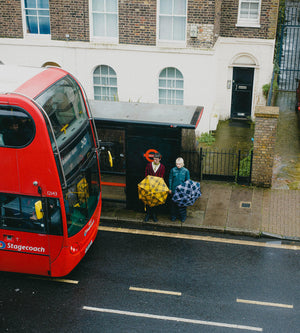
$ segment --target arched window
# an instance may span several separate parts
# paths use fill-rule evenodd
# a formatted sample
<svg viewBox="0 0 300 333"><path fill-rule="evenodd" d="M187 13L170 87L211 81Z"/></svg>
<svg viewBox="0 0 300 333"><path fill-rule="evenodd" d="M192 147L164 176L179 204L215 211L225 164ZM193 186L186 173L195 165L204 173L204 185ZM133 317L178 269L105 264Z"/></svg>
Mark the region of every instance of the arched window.
<svg viewBox="0 0 300 333"><path fill-rule="evenodd" d="M174 67L169 67L162 70L159 77L159 104L168 104L183 105L184 98L184 82L182 73Z"/></svg>
<svg viewBox="0 0 300 333"><path fill-rule="evenodd" d="M94 95L94 99L96 100L111 101L117 101L118 99L117 84L117 79L116 72L110 67L106 65L99 65L94 71L93 75Z"/></svg>
<svg viewBox="0 0 300 333"><path fill-rule="evenodd" d="M62 67L60 65L55 62L49 61L45 63L40 67L45 67L49 66L56 67Z"/></svg>

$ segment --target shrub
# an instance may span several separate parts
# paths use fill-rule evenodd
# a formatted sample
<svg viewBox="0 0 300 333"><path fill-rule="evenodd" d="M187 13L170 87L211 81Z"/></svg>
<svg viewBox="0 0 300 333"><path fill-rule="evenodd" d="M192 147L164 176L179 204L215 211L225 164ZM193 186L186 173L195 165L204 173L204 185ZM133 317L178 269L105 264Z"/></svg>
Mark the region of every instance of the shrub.
<svg viewBox="0 0 300 333"><path fill-rule="evenodd" d="M208 145L212 145L215 141L216 140L212 133L202 133L200 137L197 138L197 141L200 143L204 143Z"/></svg>

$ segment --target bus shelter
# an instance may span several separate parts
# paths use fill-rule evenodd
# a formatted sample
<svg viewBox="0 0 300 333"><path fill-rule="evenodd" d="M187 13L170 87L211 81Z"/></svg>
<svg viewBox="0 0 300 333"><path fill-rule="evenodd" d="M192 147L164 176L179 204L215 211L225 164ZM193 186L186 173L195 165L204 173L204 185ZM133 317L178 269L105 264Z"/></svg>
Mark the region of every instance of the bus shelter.
<svg viewBox="0 0 300 333"><path fill-rule="evenodd" d="M196 106L163 105L157 104L114 102L91 100L89 102L95 121L100 145L100 164L102 179L102 188L103 200L125 202L128 209L143 210L143 204L139 201L137 186L140 181L144 179L146 164L152 161L154 152L159 152L162 156L161 162L166 168L165 180L168 186L169 171L175 166L175 161L182 151L182 138L184 129L188 129L194 132L200 121L204 107Z"/></svg>

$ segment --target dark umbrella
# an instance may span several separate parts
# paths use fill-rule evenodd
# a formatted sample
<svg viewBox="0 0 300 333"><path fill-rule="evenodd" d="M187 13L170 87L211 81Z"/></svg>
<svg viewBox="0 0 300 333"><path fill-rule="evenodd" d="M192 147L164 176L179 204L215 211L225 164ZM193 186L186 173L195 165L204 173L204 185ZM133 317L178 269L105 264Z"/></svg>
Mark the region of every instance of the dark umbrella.
<svg viewBox="0 0 300 333"><path fill-rule="evenodd" d="M196 200L201 196L200 185L200 183L191 180L187 180L182 184L177 186L173 195L172 199L178 206L183 207L193 205Z"/></svg>

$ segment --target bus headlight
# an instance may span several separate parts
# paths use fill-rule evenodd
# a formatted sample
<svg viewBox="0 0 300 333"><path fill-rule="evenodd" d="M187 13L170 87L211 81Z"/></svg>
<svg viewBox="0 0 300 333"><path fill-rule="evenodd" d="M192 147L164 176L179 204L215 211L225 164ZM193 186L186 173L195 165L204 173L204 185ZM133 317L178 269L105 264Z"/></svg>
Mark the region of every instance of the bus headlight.
<svg viewBox="0 0 300 333"><path fill-rule="evenodd" d="M75 243L71 245L70 248L70 252L71 254L75 254L80 251L80 245L77 243Z"/></svg>

